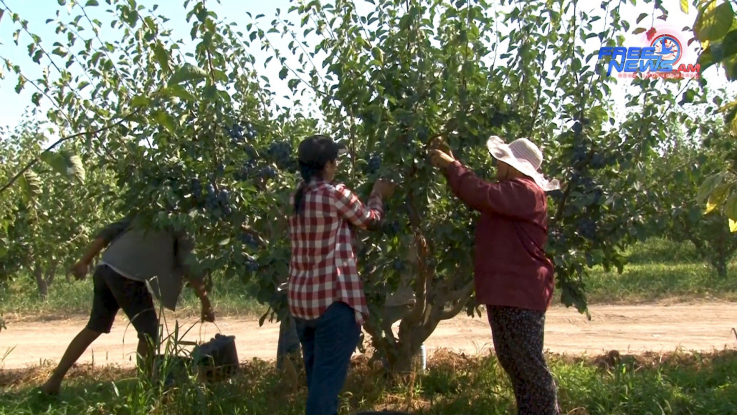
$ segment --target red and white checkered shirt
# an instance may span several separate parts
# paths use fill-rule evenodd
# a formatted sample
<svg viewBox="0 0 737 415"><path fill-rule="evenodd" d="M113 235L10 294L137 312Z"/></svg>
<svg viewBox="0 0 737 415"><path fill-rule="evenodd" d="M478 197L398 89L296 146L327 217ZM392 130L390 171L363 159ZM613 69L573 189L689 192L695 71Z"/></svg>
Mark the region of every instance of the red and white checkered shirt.
<svg viewBox="0 0 737 415"><path fill-rule="evenodd" d="M293 316L308 320L318 319L333 302L344 302L355 310L357 323L362 325L369 313L361 280L358 274L352 241L353 233L350 224L362 229L381 220L383 214L382 201L379 196L372 196L366 207L344 184L333 184L322 181L312 181L305 189L301 216L294 214L290 219L291 258L289 271L288 296L290 310ZM291 197L291 207L294 202L294 196Z"/></svg>

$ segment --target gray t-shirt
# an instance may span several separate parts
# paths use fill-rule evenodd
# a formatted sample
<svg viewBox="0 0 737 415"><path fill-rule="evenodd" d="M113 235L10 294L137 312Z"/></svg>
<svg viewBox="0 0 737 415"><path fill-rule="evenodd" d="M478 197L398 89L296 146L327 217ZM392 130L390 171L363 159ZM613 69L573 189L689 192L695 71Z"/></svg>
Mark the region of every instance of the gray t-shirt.
<svg viewBox="0 0 737 415"><path fill-rule="evenodd" d="M186 259L192 253L193 245L191 239L184 234L166 230L147 230L142 228L135 219L125 219L110 225L101 231L97 236L105 241L109 245L102 256L102 261L124 277L139 281L146 281L155 295L165 307L174 311L183 285L183 275L191 275Z"/></svg>

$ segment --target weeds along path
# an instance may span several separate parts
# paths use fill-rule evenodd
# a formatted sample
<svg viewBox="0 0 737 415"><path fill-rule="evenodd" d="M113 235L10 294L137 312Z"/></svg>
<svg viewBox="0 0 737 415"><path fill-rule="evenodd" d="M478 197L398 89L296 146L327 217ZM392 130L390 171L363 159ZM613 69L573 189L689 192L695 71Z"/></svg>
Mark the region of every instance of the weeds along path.
<svg viewBox="0 0 737 415"><path fill-rule="evenodd" d="M592 321L572 309L555 307L548 311L545 338L546 348L556 353L597 355L612 350L634 353L645 351L670 352L679 347L689 350L707 351L737 346L737 341L731 331L732 327L737 327L737 303L719 303L639 305L628 306L598 305L591 306ZM57 363L68 344L86 322L85 318L67 320L26 322L10 322L7 331L0 332L0 360L9 348L16 348L6 356L2 368L9 369L37 365L45 360ZM492 346L490 330L485 317L472 319L464 316L442 323L426 343L428 353L441 347L468 354L487 353ZM273 360L276 354L279 324L268 322L260 328L257 320L221 318L217 324L224 334L235 335L240 359L247 360L254 358ZM126 330L127 321L120 318L110 334L102 335L79 361L83 363L133 365L137 338L132 326ZM196 325L184 339L188 340L209 340L218 331L213 324ZM180 324L189 327L194 320L180 320Z"/></svg>

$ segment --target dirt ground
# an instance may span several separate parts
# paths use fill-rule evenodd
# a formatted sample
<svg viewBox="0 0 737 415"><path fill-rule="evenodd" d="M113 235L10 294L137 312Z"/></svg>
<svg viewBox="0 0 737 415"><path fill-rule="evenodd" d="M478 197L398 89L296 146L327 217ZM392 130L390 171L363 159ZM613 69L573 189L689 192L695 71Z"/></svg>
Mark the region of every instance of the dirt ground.
<svg viewBox="0 0 737 415"><path fill-rule="evenodd" d="M603 305L591 307L592 321L572 309L553 307L547 314L545 340L546 348L555 353L596 355L613 350L630 353L647 351L671 352L680 347L686 350L709 351L713 349L735 348L737 341L731 327L737 327L737 303L669 304L623 306ZM68 320L25 322L9 322L7 331L0 332L0 367L10 369L58 361L70 341L86 323L86 319L78 318ZM485 318L472 319L465 316L441 323L426 343L428 353L441 348L468 354L487 353L492 346L489 325ZM278 323L267 323L259 328L257 320L222 318L216 324L224 334L235 335L240 360L258 359L275 360L279 327ZM101 336L88 350L79 362L103 365L112 363L127 366L133 364L137 338L132 326L126 330L127 321L120 318L110 334ZM218 330L214 324L196 325L184 339L208 341ZM192 326L194 320L178 322L186 327Z"/></svg>

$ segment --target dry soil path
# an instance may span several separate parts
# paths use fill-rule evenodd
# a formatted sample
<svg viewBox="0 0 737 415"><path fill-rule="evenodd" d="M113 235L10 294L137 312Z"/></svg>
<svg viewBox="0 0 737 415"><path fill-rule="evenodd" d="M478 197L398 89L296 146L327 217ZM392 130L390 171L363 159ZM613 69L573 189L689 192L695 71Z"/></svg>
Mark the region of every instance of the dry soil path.
<svg viewBox="0 0 737 415"><path fill-rule="evenodd" d="M704 351L737 346L737 341L731 331L737 324L737 303L702 303L696 304L619 306L603 305L591 307L592 321L572 309L554 307L547 313L545 343L550 352L573 354L598 354L612 350L634 353L645 351L668 352L679 348ZM43 322L10 322L8 330L0 333L0 359L7 350L14 348L5 358L2 367L6 369L20 368L41 363L45 360L57 362L70 341L84 325L87 320L77 319ZM458 317L440 324L426 344L428 351L444 348L469 354L484 353L492 346L488 322L482 318ZM275 358L279 327L276 323L267 323L260 328L256 319L221 318L217 323L221 331L235 336L240 360L256 358L270 360ZM135 352L136 335L131 326L126 332L126 321L120 318L110 334L101 336L79 362L100 364L113 363L125 366L132 365L131 357ZM189 340L209 339L218 331L213 324L195 327L185 339ZM191 320L179 324L191 325Z"/></svg>

